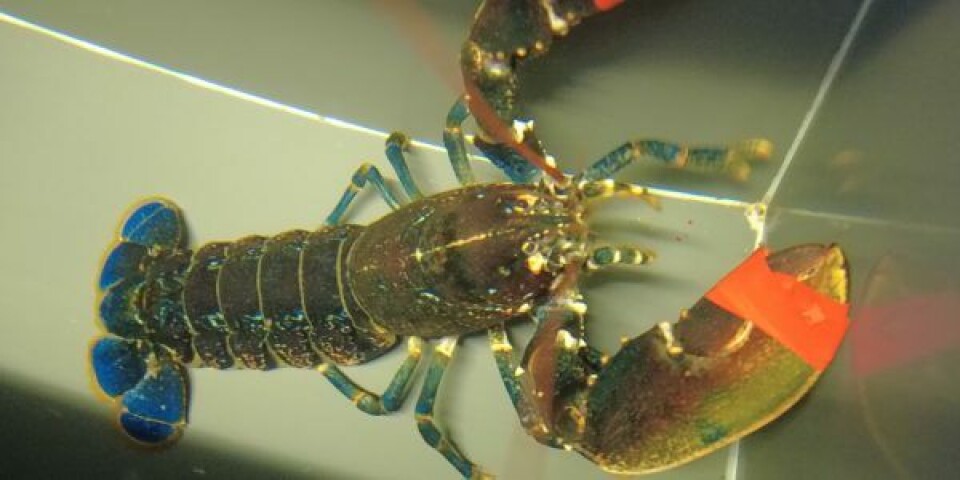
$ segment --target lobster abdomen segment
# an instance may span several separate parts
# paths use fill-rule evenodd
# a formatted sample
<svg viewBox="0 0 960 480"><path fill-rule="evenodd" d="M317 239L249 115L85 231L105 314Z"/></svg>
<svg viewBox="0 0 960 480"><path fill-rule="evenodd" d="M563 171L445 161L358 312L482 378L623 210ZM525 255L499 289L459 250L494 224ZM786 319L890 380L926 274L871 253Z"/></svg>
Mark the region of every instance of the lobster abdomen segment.
<svg viewBox="0 0 960 480"><path fill-rule="evenodd" d="M235 361L228 343L231 330L227 324L218 300L217 281L225 259L229 243L223 242L205 244L194 254L184 282L183 300L185 311L194 331L193 344L202 363L219 369L226 369L234 366Z"/></svg>
<svg viewBox="0 0 960 480"><path fill-rule="evenodd" d="M328 358L341 365L350 365L364 363L375 358L389 349L396 343L398 337L372 321L366 310L359 306L348 281L347 260L356 239L365 228L354 225L340 225L311 232L301 255L300 274L304 309L312 324L310 339Z"/></svg>
<svg viewBox="0 0 960 480"><path fill-rule="evenodd" d="M271 369L280 363L294 367L307 368L322 364L324 356L340 364L362 363L378 356L393 346L397 340L394 335L374 327L364 311L356 307L349 290L342 287L343 265L353 239L363 228L356 226L323 227L315 232L292 230L272 237L250 236L228 244L207 244L197 251L186 278L203 278L206 284L188 282L184 292L184 303L192 303L194 298L206 298L205 316L188 315L188 321L207 320L203 325L206 329L195 329L194 343L199 353L206 348L203 366L225 369L229 362L222 353L234 358L234 365L254 369ZM209 300L213 275L200 273L199 268L216 269L217 262L221 265L215 276L216 305ZM187 311L205 309L189 305ZM208 321L222 318L222 323Z"/></svg>
<svg viewBox="0 0 960 480"><path fill-rule="evenodd" d="M270 344L273 350L286 364L297 367L308 367L320 364L322 359L312 345L309 338L309 333L312 327L306 316L302 300L303 294L300 279L300 259L309 232L301 230L294 230L272 237L266 242L258 274L260 304L264 317L271 319L270 332Z"/></svg>
<svg viewBox="0 0 960 480"><path fill-rule="evenodd" d="M228 246L224 263L219 273L216 286L220 308L230 330L229 341L231 352L243 367L263 370L275 367L275 359L267 347L269 322L260 308L258 273L266 238L261 236L248 236L233 243Z"/></svg>

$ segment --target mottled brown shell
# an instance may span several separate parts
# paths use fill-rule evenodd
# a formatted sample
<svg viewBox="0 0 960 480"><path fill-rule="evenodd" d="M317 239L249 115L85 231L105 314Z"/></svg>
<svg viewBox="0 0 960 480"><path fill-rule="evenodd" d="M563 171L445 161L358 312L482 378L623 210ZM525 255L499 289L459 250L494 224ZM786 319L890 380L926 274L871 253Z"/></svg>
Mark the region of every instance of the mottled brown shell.
<svg viewBox="0 0 960 480"><path fill-rule="evenodd" d="M472 186L440 194L408 204L369 226L357 239L351 250L348 262L350 288L357 301L379 325L396 334L432 337L469 333L501 323L527 311L545 298L556 275L546 269L532 268L526 251L543 239L567 235L566 227L575 219L548 194L531 185L495 184Z"/></svg>

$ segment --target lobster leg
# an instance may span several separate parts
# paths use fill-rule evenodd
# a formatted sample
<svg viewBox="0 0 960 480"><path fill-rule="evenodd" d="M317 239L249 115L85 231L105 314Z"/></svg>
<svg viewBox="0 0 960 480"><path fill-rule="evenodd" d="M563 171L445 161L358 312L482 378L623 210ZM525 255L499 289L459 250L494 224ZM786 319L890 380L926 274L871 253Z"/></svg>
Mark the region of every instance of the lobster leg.
<svg viewBox="0 0 960 480"><path fill-rule="evenodd" d="M328 225L335 225L339 224L346 210L361 189L366 186L367 182L372 182L379 192L386 203L393 209L397 209L402 202L390 191L378 169L370 163L363 163L356 171L351 178L351 182L344 192L334 210L330 213L325 222Z"/></svg>
<svg viewBox="0 0 960 480"><path fill-rule="evenodd" d="M528 416L521 414L525 402L518 377L522 370L518 371L518 365L512 344L509 339L505 326L501 324L488 329L488 340L503 382L512 403L518 412L518 417L524 422L528 421Z"/></svg>
<svg viewBox="0 0 960 480"><path fill-rule="evenodd" d="M468 185L476 183L475 177L468 158L462 126L463 121L469 116L469 111L463 97L456 101L447 114L443 135L443 140L452 167L457 178L461 185Z"/></svg>
<svg viewBox="0 0 960 480"><path fill-rule="evenodd" d="M468 185L476 182L466 151L466 139L462 129L462 123L470 114L464 97L459 97L451 108L447 116L443 137L451 164L458 179L462 185ZM530 163L513 149L502 144L488 142L478 137L473 137L470 142L483 152L484 156L509 177L514 183L529 183L542 172ZM515 134L522 137L522 141L533 142L529 134L532 130L530 124L524 124L522 129ZM542 148L537 144L533 144L536 150L542 152Z"/></svg>
<svg viewBox="0 0 960 480"><path fill-rule="evenodd" d="M768 140L749 140L727 147L689 147L679 144L655 140L636 140L625 143L607 154L584 171L582 177L587 180L598 180L612 177L618 172L630 164L643 160L655 160L676 168L705 172L723 172L738 180L745 180L751 171L750 162L769 158L773 146Z"/></svg>
<svg viewBox="0 0 960 480"><path fill-rule="evenodd" d="M529 432L539 443L555 448L563 447L555 437L546 435L549 431L540 413L524 393L524 371L519 365L514 349L504 325L499 325L488 329L488 339L503 383L525 431Z"/></svg>
<svg viewBox="0 0 960 480"><path fill-rule="evenodd" d="M652 251L641 248L629 246L617 246L604 245L594 247L589 254L585 267L589 270L594 270L609 266L616 264L631 265L643 265L648 263L654 259L655 255Z"/></svg>
<svg viewBox="0 0 960 480"><path fill-rule="evenodd" d="M417 199L424 196L414 181L403 153L409 146L410 140L405 134L398 132L393 132L386 141L385 153L396 173L408 197L412 199Z"/></svg>
<svg viewBox="0 0 960 480"><path fill-rule="evenodd" d="M382 395L378 395L358 385L348 377L333 363L325 363L315 368L320 372L347 398L351 400L361 411L373 415L381 415L395 411L400 407L407 396L413 375L420 361L422 354L422 339L411 336L408 340L408 351L407 356L395 374L389 385Z"/></svg>
<svg viewBox="0 0 960 480"><path fill-rule="evenodd" d="M541 444L555 448L574 448L576 440L557 428L558 422L565 425L579 421L575 415L565 421L559 421L558 417L566 415L577 410L564 408L563 404L576 405L583 401L582 387L596 380L596 373L602 369L607 360L605 355L585 342L584 315L586 308L574 282L559 282L550 302L537 309L532 318L539 326L525 353L521 363L518 362L504 325L488 328L488 336L501 378L525 431ZM584 264L588 269L596 257L601 264L591 267L597 269L617 263L640 264L653 257L645 251L628 247L621 249L606 246L593 249ZM579 268L569 265L565 275L576 279ZM618 258L607 258L607 253L613 256Z"/></svg>
<svg viewBox="0 0 960 480"><path fill-rule="evenodd" d="M424 441L439 452L466 478L489 478L480 469L480 467L466 458L453 441L436 423L434 417L435 401L444 372L451 360L457 346L458 337L446 337L435 346L429 367L416 407L415 413L418 429Z"/></svg>

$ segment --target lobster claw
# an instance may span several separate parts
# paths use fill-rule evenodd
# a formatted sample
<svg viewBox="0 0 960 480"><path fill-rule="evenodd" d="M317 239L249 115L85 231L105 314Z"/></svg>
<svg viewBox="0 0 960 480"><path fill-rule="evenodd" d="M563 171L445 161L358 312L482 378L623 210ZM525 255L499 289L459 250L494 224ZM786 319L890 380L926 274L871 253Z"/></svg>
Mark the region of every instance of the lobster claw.
<svg viewBox="0 0 960 480"><path fill-rule="evenodd" d="M538 322L537 330L524 353L521 370L526 373L522 386L529 410L535 412L536 423L524 422L529 432L539 442L549 446L560 448L575 442L582 429L577 420L576 413L585 400L585 394L601 369L604 360L601 353L584 342L585 327L579 303L570 304L565 300L554 300L537 311ZM567 299L575 303L580 299Z"/></svg>
<svg viewBox="0 0 960 480"><path fill-rule="evenodd" d="M477 10L468 39L464 44L461 53L461 68L467 90L471 98L471 110L476 111L474 102L483 101L489 104L501 124L509 126L521 117L516 102L518 83L516 73L517 66L520 61L546 53L555 35L565 35L570 27L599 10L594 0L571 0L560 2L533 0L485 0ZM489 123L496 120L479 117L478 122L482 130L489 133L496 127Z"/></svg>
<svg viewBox="0 0 960 480"><path fill-rule="evenodd" d="M756 320L750 321L717 305L724 302L712 291L682 315L678 324L662 324L624 343L614 357L607 359L584 342L583 309L570 308L571 292L541 309L538 330L523 357L523 368L526 374L525 396L543 423L540 433L531 432L541 442L576 450L608 472L647 473L666 469L702 456L739 439L781 415L811 388L839 345L846 324L847 266L842 252L835 246L803 245L758 258L771 279L785 279L797 298L805 299L801 309L838 307L836 320L843 326L832 338L824 338L829 355L824 361L812 360L798 343L783 340L782 334ZM746 271L749 260L727 277L758 275ZM823 344L814 338L812 345Z"/></svg>
<svg viewBox="0 0 960 480"><path fill-rule="evenodd" d="M483 2L476 14L468 40L463 45L460 57L461 69L471 108L475 113L478 109L475 102L486 102L494 114L488 118L478 115L477 120L482 132L492 132L503 126L511 126L520 116L516 102L518 83L516 76L516 67L519 57L539 53L550 44L552 37L549 27L549 19L538 2L526 0L488 0Z"/></svg>

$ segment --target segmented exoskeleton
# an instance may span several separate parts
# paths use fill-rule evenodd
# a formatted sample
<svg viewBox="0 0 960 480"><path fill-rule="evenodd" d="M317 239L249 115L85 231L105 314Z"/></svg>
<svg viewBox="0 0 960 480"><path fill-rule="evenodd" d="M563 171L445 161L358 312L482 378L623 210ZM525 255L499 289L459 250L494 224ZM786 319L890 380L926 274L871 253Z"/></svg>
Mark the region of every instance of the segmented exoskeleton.
<svg viewBox="0 0 960 480"><path fill-rule="evenodd" d="M103 337L93 345L93 367L104 391L111 396L123 395L122 427L134 438L145 443L158 443L176 437L186 420L187 380L179 365L225 369L233 367L266 370L281 364L297 367L324 366L325 358L342 365L362 363L382 354L394 345L398 338L373 324L351 298L339 291L346 254L362 228L348 225L332 226L314 232L292 231L268 238L253 235L231 243L222 242L206 244L193 253L185 249L185 230L179 209L167 200L150 200L136 208L121 227L121 240L107 257L99 284L104 293L100 310L104 327L117 337Z"/></svg>
<svg viewBox="0 0 960 480"><path fill-rule="evenodd" d="M605 159L564 182L474 184L423 198L409 173L401 149L406 139L396 134L389 139L387 151L409 198L394 197L374 166L361 166L325 226L313 232L296 230L269 237L251 236L233 242L204 244L193 253L185 248L185 230L179 209L166 199L149 200L132 211L121 227L120 239L106 259L100 281L102 322L109 334L94 342L90 358L101 389L119 402L121 426L132 438L152 445L175 439L186 423L188 399L186 367L269 369L280 365L316 368L361 409L375 415L398 409L419 362L422 338L438 338L417 406L417 424L426 441L440 451L466 477L482 474L433 422L433 405L442 376L461 336L487 329L506 387L527 428L546 445L573 447L590 456L608 454L582 442L591 424L576 426L579 416L563 419L548 405L536 405L530 400L571 402L586 410L590 398L615 386L626 392L631 380L605 374L628 353L626 349L611 359L585 343L582 322L586 309L576 286L581 270L596 270L612 264L644 264L653 254L639 247L605 245L593 237L585 221L587 203L619 194L652 200L646 189L603 178L612 167ZM393 346L400 336L409 336L408 355L382 396L353 384L336 366L368 362ZM804 273L828 270L826 291L842 296L845 286L843 256L834 248L817 247L783 255L798 257ZM372 182L395 211L365 227L340 223L357 190ZM781 390L752 410L747 419L762 418L796 400L818 372L803 367L799 358L777 381L797 391L792 397ZM542 325L519 369L503 328L509 322L532 318ZM758 351L793 355L774 341L755 332ZM692 337L690 332L673 339L665 331L637 338L658 344ZM701 330L718 341L743 321L731 318L729 328ZM753 429L763 423L750 422L733 430ZM708 449L724 444L727 438L717 437ZM548 379L550 395L539 395ZM731 151L724 154L747 155L755 152ZM470 166L452 154L454 164ZM534 377L526 379L516 373L524 370Z"/></svg>
<svg viewBox="0 0 960 480"><path fill-rule="evenodd" d="M511 357L505 333L490 333L502 377L527 432L544 445L577 451L605 470L620 473L652 473L695 459L735 441L777 417L809 390L838 348L847 324L848 273L845 258L836 246L802 245L769 255L762 248L681 315L677 324L663 324L625 343L612 358L595 351L585 343L585 306L575 285L553 290L550 305L536 312L537 332L518 363ZM534 130L533 121L523 115L517 97L521 65L548 52L552 42L588 17L619 5L624 0L483 0L460 55L467 104L481 130L471 143L519 183L541 174L560 184L612 177L631 162L650 160L685 170L720 172L741 181L749 177L752 160L768 158L772 146L764 140L748 141L731 149L691 148L651 139L629 140L574 177L564 174L547 154ZM455 109L448 115L444 141L450 151L464 150L457 125L464 113ZM619 259L621 255L599 249L594 258ZM473 181L471 175L456 170L461 182Z"/></svg>
<svg viewBox="0 0 960 480"><path fill-rule="evenodd" d="M395 196L375 166L361 165L324 225L314 232L295 230L270 237L252 236L229 242L208 243L190 251L180 209L167 199L148 200L133 209L121 226L119 239L107 255L100 278L100 315L107 334L93 341L90 359L99 387L117 402L121 427L134 440L153 445L175 440L187 423L189 399L187 367L268 369L285 366L316 369L364 412L381 415L401 406L421 359L424 341L435 341L415 411L420 435L466 478L486 476L433 421L434 406L441 380L462 336L486 331L505 387L525 430L544 445L575 450L608 471L638 473L662 470L714 451L771 421L808 391L822 370L737 313L703 297L674 326L665 323L625 343L622 349L610 356L589 345L585 333L587 308L577 286L582 274L616 264L641 265L653 259L653 253L641 247L605 244L591 233L586 217L589 203L616 195L657 202L644 187L614 181L616 173L637 161L652 160L676 167L741 174L745 165L771 154L768 141L748 141L729 148L684 146L655 140L629 142L573 176L517 153L522 145L540 146L523 138L501 145L477 143L513 183L475 184L460 123L482 106L463 97L449 111L444 139L461 187L425 197L411 175L402 152L408 141L400 133L388 137L386 154L405 192ZM843 253L834 246L806 245L759 258L760 272L831 305L847 302L847 270ZM338 367L372 361L395 345L407 336L407 356L381 395L353 383ZM393 211L365 227L342 222L358 191L371 183ZM538 330L518 360L505 330L514 321L535 321ZM482 12L469 43L526 44L515 37L496 39ZM498 5L563 8L598 6L582 2L485 2L484 8ZM498 116L479 121L486 133L498 129Z"/></svg>

